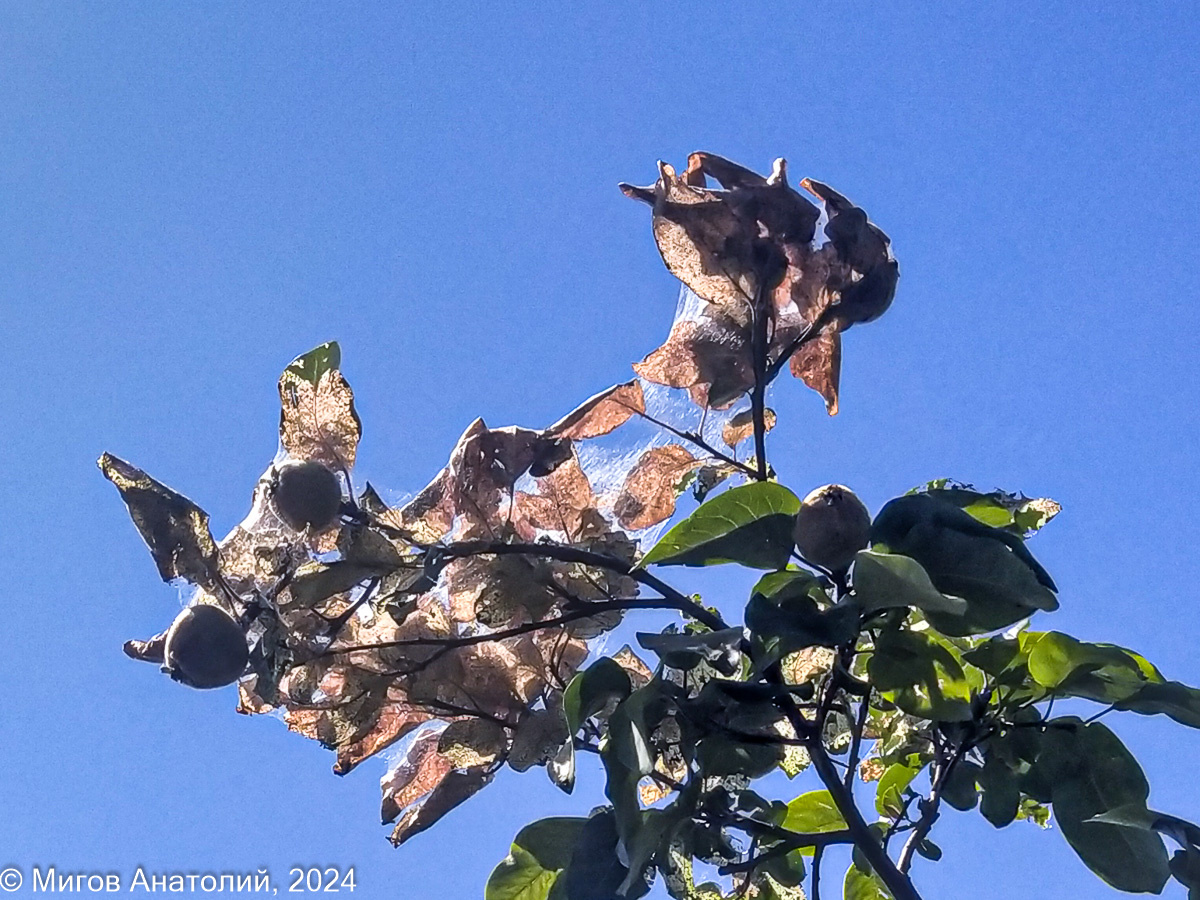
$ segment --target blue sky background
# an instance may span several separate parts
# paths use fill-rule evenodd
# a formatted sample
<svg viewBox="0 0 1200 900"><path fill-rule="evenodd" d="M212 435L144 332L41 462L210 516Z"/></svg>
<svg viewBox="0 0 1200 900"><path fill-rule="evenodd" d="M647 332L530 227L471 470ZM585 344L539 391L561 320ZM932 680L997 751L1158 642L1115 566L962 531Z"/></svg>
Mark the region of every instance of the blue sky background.
<svg viewBox="0 0 1200 900"><path fill-rule="evenodd" d="M131 460L204 505L221 535L244 515L254 481L276 450L276 375L295 354L336 337L366 427L358 473L393 491L416 491L439 467L468 421L542 426L614 381L667 335L677 289L654 250L647 212L618 193L617 181L651 182L656 162L705 148L765 170L775 155L857 200L892 235L903 278L891 312L846 336L841 415L826 419L818 396L789 381L776 391L772 462L798 492L834 480L852 485L873 509L910 486L940 475L1058 498L1066 510L1032 546L1060 584L1063 609L1045 624L1139 648L1172 677L1200 684L1197 415L1198 37L1191 4L1029 4L679 5L606 2L552 8L505 4L78 3L6 3L0 12L0 288L6 376L0 380L0 589L8 634L0 663L0 863L78 871L248 871L266 865L285 889L292 864L356 865L360 897L475 897L521 823L546 814L583 814L602 799L594 773L566 798L538 772L503 777L428 833L393 851L378 823L378 762L337 779L330 754L269 719L236 716L234 691L191 692L121 655L121 642L160 631L178 608L178 591L161 583L116 494L93 465L102 449ZM916 867L927 898L1002 898L1030 888L1045 897L1115 897L1076 860L1058 833L1019 823L998 834L977 815L948 812L935 833L946 859ZM1155 807L1200 819L1200 732L1127 714L1107 719L1145 763ZM748 581L688 572L678 582L736 613Z"/></svg>

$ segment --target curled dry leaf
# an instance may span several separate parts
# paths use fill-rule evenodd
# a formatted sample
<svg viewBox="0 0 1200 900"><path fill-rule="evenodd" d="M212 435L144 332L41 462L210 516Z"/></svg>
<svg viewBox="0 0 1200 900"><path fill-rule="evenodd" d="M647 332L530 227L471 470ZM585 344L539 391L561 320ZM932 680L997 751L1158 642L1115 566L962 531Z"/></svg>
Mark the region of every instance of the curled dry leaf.
<svg viewBox="0 0 1200 900"><path fill-rule="evenodd" d="M127 640L123 646L123 652L132 659L159 664L163 663L166 634L165 631L145 641L137 640Z"/></svg>
<svg viewBox="0 0 1200 900"><path fill-rule="evenodd" d="M828 415L836 415L839 407L839 390L841 355L841 333L830 326L822 331L817 338L808 342L794 353L789 364L793 375L803 381L824 398Z"/></svg>
<svg viewBox="0 0 1200 900"><path fill-rule="evenodd" d="M696 319L680 319L675 322L666 342L633 367L635 372L649 382L687 390L694 403L703 408L725 409L753 386L753 370L749 328L724 314L721 310L703 310Z"/></svg>
<svg viewBox="0 0 1200 900"><path fill-rule="evenodd" d="M622 185L624 193L652 205L654 237L668 269L711 307L708 313L723 317L724 338L705 346L696 337L704 328L678 321L666 344L634 368L649 381L689 389L697 404L720 407L750 387L745 371L752 302L762 292L770 293L771 357L782 364L808 329L806 354L791 365L794 374L823 396L830 414L837 412L841 333L853 325L878 318L891 304L900 274L886 234L867 219L866 213L827 185L805 178L800 185L823 201L828 218L824 231L829 242L818 248L813 244L818 209L787 184L785 161L777 160L771 175L766 177L713 154L693 153L683 176L661 162L658 181L649 189ZM722 383L699 377L707 359L709 368L727 373ZM723 189L709 189L706 176L715 177Z"/></svg>
<svg viewBox="0 0 1200 900"><path fill-rule="evenodd" d="M731 448L754 435L753 411L748 409L735 414L722 428L722 441ZM777 419L776 413L767 407L764 411L764 420L765 430L769 432L775 426Z"/></svg>
<svg viewBox="0 0 1200 900"><path fill-rule="evenodd" d="M382 797L381 818L384 823L393 822L403 810L434 790L451 771L454 767L451 761L439 752L440 733L431 729L419 736L400 765L384 776L381 782Z"/></svg>
<svg viewBox="0 0 1200 900"><path fill-rule="evenodd" d="M630 530L639 530L653 526L667 519L674 513L679 485L685 476L701 463L684 447L672 444L653 448L644 453L627 476L614 505L614 510L621 525Z"/></svg>
<svg viewBox="0 0 1200 900"><path fill-rule="evenodd" d="M608 434L623 424L634 415L645 412L645 400L641 385L634 380L610 388L590 398L573 411L550 427L546 433L557 437L584 440Z"/></svg>
<svg viewBox="0 0 1200 900"><path fill-rule="evenodd" d="M429 828L454 808L475 794L492 780L493 774L486 770L472 770L465 772L450 772L422 804L408 810L397 824L389 839L394 846L398 847L416 834Z"/></svg>
<svg viewBox="0 0 1200 900"><path fill-rule="evenodd" d="M201 586L212 586L217 574L217 545L210 532L208 514L189 499L150 477L145 472L110 454L104 453L97 462L104 476L117 487L135 525L147 545L164 582L182 578Z"/></svg>
<svg viewBox="0 0 1200 900"><path fill-rule="evenodd" d="M340 354L335 342L317 348L293 361L285 370L278 383L281 404L280 437L283 447L292 458L321 461L336 470L353 467L361 431L361 423L355 410L352 390L339 370Z"/></svg>

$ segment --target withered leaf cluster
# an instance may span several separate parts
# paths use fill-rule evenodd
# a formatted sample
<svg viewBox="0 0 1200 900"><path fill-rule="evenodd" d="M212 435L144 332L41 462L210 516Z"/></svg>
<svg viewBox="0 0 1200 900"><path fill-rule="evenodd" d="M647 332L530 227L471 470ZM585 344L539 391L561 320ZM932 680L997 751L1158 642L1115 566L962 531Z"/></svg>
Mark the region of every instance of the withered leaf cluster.
<svg viewBox="0 0 1200 900"><path fill-rule="evenodd" d="M613 602L637 597L638 583L620 571L530 555L474 552L438 556L460 546L547 540L632 565L639 549L629 530L653 525L672 514L678 481L698 462L680 446L655 447L638 458L620 491L597 494L581 464L575 443L608 434L646 407L636 380L604 391L548 429L490 428L480 419L470 425L456 444L444 469L408 503L391 507L367 484L336 523L319 535L290 529L272 508L273 464L254 488L249 515L219 543L210 534L207 514L190 500L108 453L99 460L104 474L117 485L165 580L184 579L198 586L194 602L219 604L242 622L251 646L251 665L239 683L239 711L250 715L278 711L289 728L336 751L335 771L342 774L411 736L408 747L382 780L382 818L396 823L391 840L399 844L486 784L503 763L521 770L551 761L567 739L560 703L561 691L588 655L588 641L621 622ZM351 390L340 370L337 344L327 344L295 360L280 377L280 442L288 459L320 461L342 476L347 497L361 429ZM133 658L162 662L163 635L125 645Z"/></svg>
<svg viewBox="0 0 1200 900"><path fill-rule="evenodd" d="M799 184L824 203L824 244L815 241L821 210L788 184L786 162L779 158L767 177L712 153L693 153L683 174L660 162L658 180L648 188L621 184L624 193L653 207L653 234L665 264L705 305L696 317L677 320L666 342L633 368L647 381L687 390L695 403L706 408L726 408L754 385L751 325L759 304L770 318L768 355L773 368L789 362L792 373L821 394L831 415L837 412L842 332L858 323L871 321L886 311L894 295L899 271L886 234L869 221L865 213L827 185L806 178ZM708 187L710 176L720 187Z"/></svg>

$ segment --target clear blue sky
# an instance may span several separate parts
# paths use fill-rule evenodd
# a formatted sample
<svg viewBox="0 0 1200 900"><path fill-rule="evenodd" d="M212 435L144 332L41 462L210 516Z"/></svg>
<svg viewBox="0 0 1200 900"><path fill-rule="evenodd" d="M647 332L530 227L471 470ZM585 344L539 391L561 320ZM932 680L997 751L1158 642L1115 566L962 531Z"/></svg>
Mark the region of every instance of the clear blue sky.
<svg viewBox="0 0 1200 900"><path fill-rule="evenodd" d="M1170 676L1200 684L1200 524L1197 519L1200 382L1196 377L1200 114L1196 11L1190 4L1106 4L1093 15L1072 4L816 4L658 5L618 2L478 10L478 4L88 3L6 3L0 14L0 273L7 377L0 379L0 589L8 634L0 665L0 863L86 871L244 871L267 865L285 888L292 864L355 865L364 898L475 897L521 823L551 813L583 813L601 801L599 778L584 776L573 798L556 793L540 771L506 777L399 851L377 824L379 763L337 779L329 754L271 720L236 716L234 691L192 692L121 656L122 641L158 632L179 608L93 461L103 449L130 459L207 507L218 535L242 518L253 482L276 450L276 375L295 354L336 337L366 425L359 472L391 491L422 487L469 420L541 426L614 381L667 334L677 290L653 249L646 211L619 194L617 181L651 182L655 162L704 148L765 169L775 155L857 200L892 235L903 277L889 315L846 336L841 415L827 420L818 397L789 381L777 394L773 462L799 492L835 479L853 486L873 508L912 485L940 475L1058 498L1066 510L1033 545L1062 588L1063 609L1045 624L1138 647ZM1115 897L1072 856L1059 834L1019 823L997 834L977 814L946 813L937 835L946 859L917 868L927 896L1006 897L1031 886L1043 897ZM1156 807L1200 819L1200 733L1127 715L1109 719L1146 764ZM746 585L687 573L681 583L735 611Z"/></svg>

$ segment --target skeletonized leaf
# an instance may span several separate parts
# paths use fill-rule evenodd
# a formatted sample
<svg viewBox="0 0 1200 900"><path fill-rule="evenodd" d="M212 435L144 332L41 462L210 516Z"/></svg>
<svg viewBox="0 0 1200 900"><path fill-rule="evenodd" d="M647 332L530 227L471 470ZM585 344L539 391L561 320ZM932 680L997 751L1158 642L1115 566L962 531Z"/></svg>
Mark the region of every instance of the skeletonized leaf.
<svg viewBox="0 0 1200 900"><path fill-rule="evenodd" d="M335 344L323 345L293 361L284 371L278 385L281 402L280 439L288 454L296 459L317 460L337 468L353 466L361 433L361 423L355 410L353 392L337 367L340 357Z"/></svg>
<svg viewBox="0 0 1200 900"><path fill-rule="evenodd" d="M629 530L641 530L662 522L674 513L678 487L684 476L699 465L699 461L682 446L672 444L653 448L643 454L628 475L614 505L614 510L620 523Z"/></svg>
<svg viewBox="0 0 1200 900"><path fill-rule="evenodd" d="M590 398L547 430L547 434L575 440L585 440L610 433L634 415L645 411L645 399L640 383L635 380L612 387Z"/></svg>
<svg viewBox="0 0 1200 900"><path fill-rule="evenodd" d="M548 475L537 479L539 494L516 492L515 503L518 528L524 526L531 530L527 537L533 538L535 530L561 532L570 540L577 540L584 537L589 525L596 524L595 512L597 501L588 478L580 466L577 456L572 452L571 456Z"/></svg>
<svg viewBox="0 0 1200 900"><path fill-rule="evenodd" d="M210 532L208 515L189 499L150 477L145 472L105 452L97 462L104 476L117 487L141 536L149 548L164 582L182 578L201 586L211 585L216 574L217 558L217 545Z"/></svg>
<svg viewBox="0 0 1200 900"><path fill-rule="evenodd" d="M754 435L753 410L748 409L735 414L724 426L722 430L722 441L731 448ZM764 421L765 429L768 433L775 426L777 419L776 413L769 408L764 410Z"/></svg>

